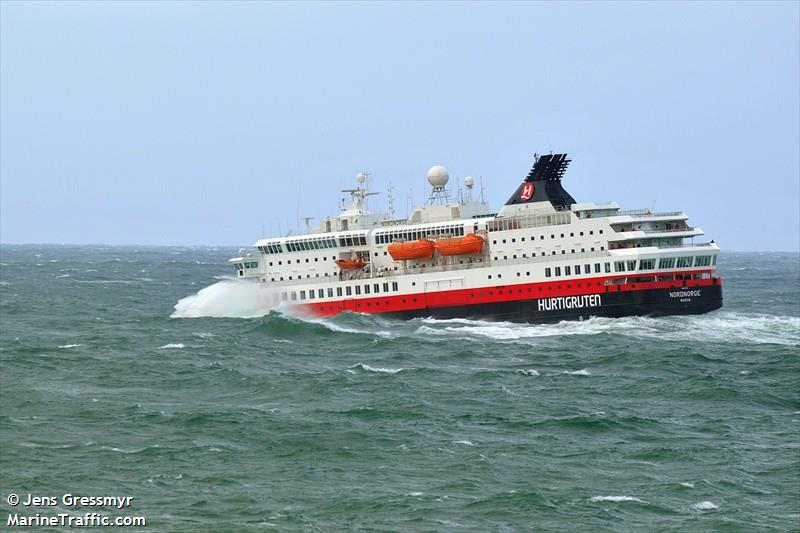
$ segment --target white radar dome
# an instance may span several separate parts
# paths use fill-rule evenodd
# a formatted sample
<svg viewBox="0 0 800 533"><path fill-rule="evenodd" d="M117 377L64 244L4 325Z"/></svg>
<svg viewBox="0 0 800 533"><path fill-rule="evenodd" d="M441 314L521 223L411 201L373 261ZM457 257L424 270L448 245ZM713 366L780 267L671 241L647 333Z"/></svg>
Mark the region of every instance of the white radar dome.
<svg viewBox="0 0 800 533"><path fill-rule="evenodd" d="M361 184L362 184L366 181L366 177L363 173L359 173L356 177L356 181Z"/></svg>
<svg viewBox="0 0 800 533"><path fill-rule="evenodd" d="M464 179L464 183L467 188L472 188L474 185L474 180L472 176L468 176Z"/></svg>
<svg viewBox="0 0 800 533"><path fill-rule="evenodd" d="M427 179L430 185L437 188L442 188L448 183L449 179L449 173L445 167L440 165L437 165L430 168L427 173Z"/></svg>

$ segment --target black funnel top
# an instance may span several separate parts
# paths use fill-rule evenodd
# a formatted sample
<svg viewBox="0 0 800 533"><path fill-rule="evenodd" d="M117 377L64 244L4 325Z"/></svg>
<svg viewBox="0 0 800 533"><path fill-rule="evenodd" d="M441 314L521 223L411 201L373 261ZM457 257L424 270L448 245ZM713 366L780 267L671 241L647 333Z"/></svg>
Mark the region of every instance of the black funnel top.
<svg viewBox="0 0 800 533"><path fill-rule="evenodd" d="M575 203L574 198L561 186L561 180L571 160L567 158L567 154L547 154L539 156L535 154L535 162L524 182L505 204L509 205L549 201L554 207L567 207Z"/></svg>

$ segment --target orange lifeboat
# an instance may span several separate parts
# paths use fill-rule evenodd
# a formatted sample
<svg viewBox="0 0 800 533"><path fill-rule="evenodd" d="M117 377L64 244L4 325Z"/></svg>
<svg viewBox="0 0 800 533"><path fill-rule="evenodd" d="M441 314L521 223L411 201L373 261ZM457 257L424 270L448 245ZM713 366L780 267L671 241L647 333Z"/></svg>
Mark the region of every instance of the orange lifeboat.
<svg viewBox="0 0 800 533"><path fill-rule="evenodd" d="M351 270L360 269L364 267L366 263L362 257L359 257L355 259L341 259L335 260L336 265L343 270Z"/></svg>
<svg viewBox="0 0 800 533"><path fill-rule="evenodd" d="M436 249L442 256L469 255L480 253L484 244L484 240L481 236L473 234L469 234L463 237L438 240L434 243Z"/></svg>
<svg viewBox="0 0 800 533"><path fill-rule="evenodd" d="M394 260L430 259L434 253L434 242L424 238L415 241L396 243L390 244L387 248L388 252Z"/></svg>

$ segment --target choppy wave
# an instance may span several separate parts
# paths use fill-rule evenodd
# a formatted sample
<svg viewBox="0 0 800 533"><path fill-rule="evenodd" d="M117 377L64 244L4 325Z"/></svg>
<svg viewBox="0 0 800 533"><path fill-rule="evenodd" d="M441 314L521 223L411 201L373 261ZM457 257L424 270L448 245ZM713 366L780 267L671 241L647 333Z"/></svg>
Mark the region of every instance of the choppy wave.
<svg viewBox="0 0 800 533"><path fill-rule="evenodd" d="M719 506L710 501L703 501L695 504L692 507L697 510L714 510L719 509Z"/></svg>
<svg viewBox="0 0 800 533"><path fill-rule="evenodd" d="M626 502L645 503L640 499L636 497L628 496L616 496L610 495L608 496L594 496L590 498L590 501L595 502L605 502L622 503Z"/></svg>
<svg viewBox="0 0 800 533"><path fill-rule="evenodd" d="M355 365L350 368L358 369L370 372L390 374L395 374L400 372L404 370L403 368L391 369L393 368L374 367L361 363Z"/></svg>
<svg viewBox="0 0 800 533"><path fill-rule="evenodd" d="M398 319L350 312L328 318L306 318L250 300L261 289L250 285L238 301L239 283L212 277L226 273L229 253L205 254L185 248L181 256L165 256L165 250L90 249L47 252L36 269L30 252L10 254L2 277L13 285L0 287L3 337L0 355L3 372L0 417L4 445L0 465L9 487L56 487L73 478L85 486L94 472L103 472L106 485L124 487L132 478L165 530L361 529L530 530L533 516L538 530L786 530L798 522L795 493L798 463L796 438L800 404L795 376L800 372L797 273L797 255L772 262L784 270L755 271L765 258L734 264L748 266L748 275L729 280L725 308L701 317L601 319L535 325L473 320ZM133 280L128 284L78 284L74 280ZM241 318L169 319L174 315ZM230 497L212 499L222 486ZM159 497L168 492L171 499L159 506ZM106 468L116 460L125 468Z"/></svg>

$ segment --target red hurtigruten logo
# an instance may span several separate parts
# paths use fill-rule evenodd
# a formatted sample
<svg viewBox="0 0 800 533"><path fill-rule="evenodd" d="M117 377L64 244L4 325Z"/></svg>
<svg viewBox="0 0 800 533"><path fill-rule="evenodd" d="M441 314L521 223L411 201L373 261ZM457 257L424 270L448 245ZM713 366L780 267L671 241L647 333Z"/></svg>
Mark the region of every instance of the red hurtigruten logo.
<svg viewBox="0 0 800 533"><path fill-rule="evenodd" d="M520 197L523 201L527 201L533 196L535 188L533 183L525 183L522 188L521 192Z"/></svg>

